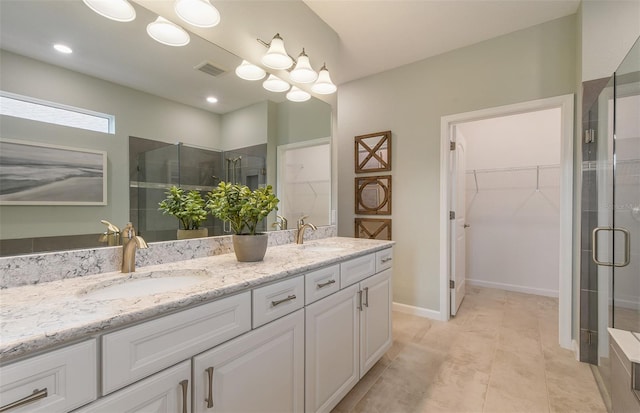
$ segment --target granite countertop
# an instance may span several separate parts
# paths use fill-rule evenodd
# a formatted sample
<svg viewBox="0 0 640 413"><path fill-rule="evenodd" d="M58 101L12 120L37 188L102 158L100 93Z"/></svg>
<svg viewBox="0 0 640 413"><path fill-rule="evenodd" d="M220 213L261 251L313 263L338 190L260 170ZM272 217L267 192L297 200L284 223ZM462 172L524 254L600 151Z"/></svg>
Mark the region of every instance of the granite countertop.
<svg viewBox="0 0 640 413"><path fill-rule="evenodd" d="M263 261L254 263L238 263L233 253L138 268L135 273L127 274L113 272L74 278L0 290L0 362L4 362L61 344L74 341L143 320L189 307L327 265L390 247L395 242L336 237L309 242L303 245L290 244L268 248ZM93 289L98 285L105 286L120 283L130 278L153 277L153 273L176 269L187 270L205 274L201 283L158 294L126 298L108 299L89 297L84 293ZM316 250L312 246L337 247Z"/></svg>

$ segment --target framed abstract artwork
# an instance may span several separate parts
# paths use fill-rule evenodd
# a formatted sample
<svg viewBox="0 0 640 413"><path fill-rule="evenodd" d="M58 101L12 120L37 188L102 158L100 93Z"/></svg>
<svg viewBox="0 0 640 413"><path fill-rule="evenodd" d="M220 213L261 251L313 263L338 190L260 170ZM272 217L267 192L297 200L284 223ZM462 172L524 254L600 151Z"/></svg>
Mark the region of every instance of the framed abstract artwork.
<svg viewBox="0 0 640 413"><path fill-rule="evenodd" d="M362 238L384 240L392 240L392 219L364 218L355 218L355 238Z"/></svg>
<svg viewBox="0 0 640 413"><path fill-rule="evenodd" d="M355 178L355 214L370 215L391 215L392 198L391 193L392 175L385 175L383 176L368 176Z"/></svg>
<svg viewBox="0 0 640 413"><path fill-rule="evenodd" d="M355 173L379 172L386 171L391 171L391 131L386 131L365 135L355 136Z"/></svg>
<svg viewBox="0 0 640 413"><path fill-rule="evenodd" d="M102 151L57 146L34 142L0 139L0 205L107 205L107 153Z"/></svg>

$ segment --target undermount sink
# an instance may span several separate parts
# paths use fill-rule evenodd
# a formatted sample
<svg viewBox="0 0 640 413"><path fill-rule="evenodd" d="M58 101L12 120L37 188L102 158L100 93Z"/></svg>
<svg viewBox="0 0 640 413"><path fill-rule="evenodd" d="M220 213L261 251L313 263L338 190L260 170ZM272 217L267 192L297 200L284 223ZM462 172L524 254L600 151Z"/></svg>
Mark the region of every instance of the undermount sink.
<svg viewBox="0 0 640 413"><path fill-rule="evenodd" d="M126 298L132 298L168 292L196 285L205 281L212 276L208 271L200 269L196 270L182 270L170 270L134 273L127 275L123 274L123 278L97 284L81 291L77 294L82 298L98 300L102 300Z"/></svg>

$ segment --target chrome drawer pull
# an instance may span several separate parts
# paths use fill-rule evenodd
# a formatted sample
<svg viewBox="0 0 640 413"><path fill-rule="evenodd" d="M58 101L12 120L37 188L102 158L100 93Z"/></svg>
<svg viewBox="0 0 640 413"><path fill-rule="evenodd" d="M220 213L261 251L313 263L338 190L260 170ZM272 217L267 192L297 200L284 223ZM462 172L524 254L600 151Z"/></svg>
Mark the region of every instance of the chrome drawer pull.
<svg viewBox="0 0 640 413"><path fill-rule="evenodd" d="M294 300L297 298L296 295L289 295L289 296L283 299L271 302L273 308L274 307L275 307L286 302Z"/></svg>
<svg viewBox="0 0 640 413"><path fill-rule="evenodd" d="M318 289L325 287L332 284L336 283L336 280L332 279L331 279L324 283L318 283L317 286Z"/></svg>
<svg viewBox="0 0 640 413"><path fill-rule="evenodd" d="M388 258L383 258L381 261L382 263L386 263L392 260L392 257L386 257Z"/></svg>
<svg viewBox="0 0 640 413"><path fill-rule="evenodd" d="M214 367L210 367L205 370L207 372L209 381L208 396L205 400L207 403L207 408L212 408L214 404L213 403L213 377Z"/></svg>
<svg viewBox="0 0 640 413"><path fill-rule="evenodd" d="M10 410L36 401L48 397L48 392L47 387L41 390L35 389L32 394L14 402L8 404L4 406L0 407L0 412L5 412Z"/></svg>
<svg viewBox="0 0 640 413"><path fill-rule="evenodd" d="M361 290L357 292L358 296L358 302L357 306L358 310L362 311L363 310L362 301L362 290Z"/></svg>
<svg viewBox="0 0 640 413"><path fill-rule="evenodd" d="M188 388L188 380L184 380L179 383L182 389L182 399L183 403L182 404L183 408L182 409L183 413L188 413L187 403L187 399L188 395L187 396Z"/></svg>
<svg viewBox="0 0 640 413"><path fill-rule="evenodd" d="M366 287L363 289L365 298L364 299L363 305L367 307L369 306L368 295L369 288L367 287Z"/></svg>

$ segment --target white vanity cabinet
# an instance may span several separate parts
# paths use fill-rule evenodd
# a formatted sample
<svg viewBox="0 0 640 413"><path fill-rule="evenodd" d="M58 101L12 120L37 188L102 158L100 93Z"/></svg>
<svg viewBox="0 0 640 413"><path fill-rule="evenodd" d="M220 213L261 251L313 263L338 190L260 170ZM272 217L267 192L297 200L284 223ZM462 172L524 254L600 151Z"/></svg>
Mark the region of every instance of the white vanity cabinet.
<svg viewBox="0 0 640 413"><path fill-rule="evenodd" d="M94 339L72 345L2 367L0 374L0 411L15 412L39 412L46 413L67 412L82 405L95 400L97 393L96 341Z"/></svg>
<svg viewBox="0 0 640 413"><path fill-rule="evenodd" d="M73 413L177 413L191 413L191 361L186 361L138 382L103 398Z"/></svg>
<svg viewBox="0 0 640 413"><path fill-rule="evenodd" d="M295 312L270 323L195 357L193 361L194 381L194 412L275 413L300 412L304 411L304 310L300 309Z"/></svg>
<svg viewBox="0 0 640 413"><path fill-rule="evenodd" d="M317 412L330 412L349 391L383 355L392 345L391 317L391 301L392 297L391 278L391 249L353 259L340 264L340 274L341 284L348 286L340 291L306 307L306 335L305 376L306 380L305 399L305 409L306 413ZM372 275L376 269L381 269L379 273ZM375 265L379 260L382 265Z"/></svg>

